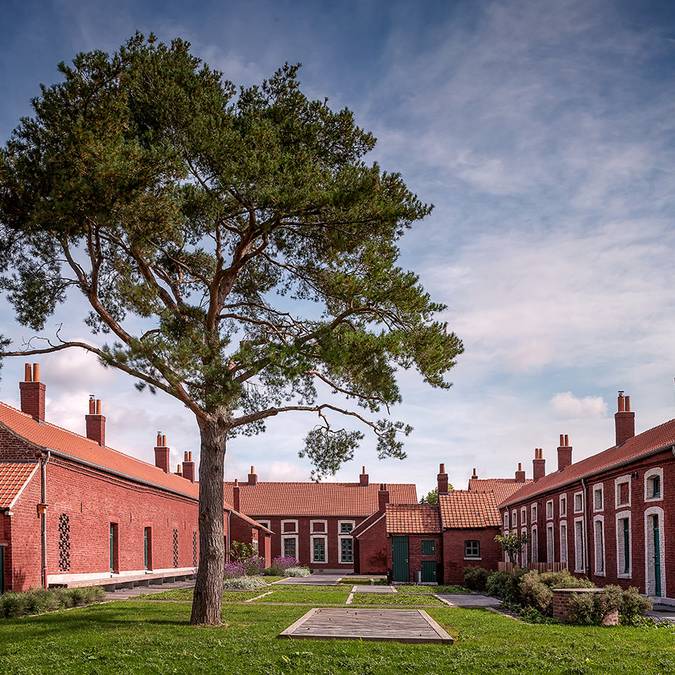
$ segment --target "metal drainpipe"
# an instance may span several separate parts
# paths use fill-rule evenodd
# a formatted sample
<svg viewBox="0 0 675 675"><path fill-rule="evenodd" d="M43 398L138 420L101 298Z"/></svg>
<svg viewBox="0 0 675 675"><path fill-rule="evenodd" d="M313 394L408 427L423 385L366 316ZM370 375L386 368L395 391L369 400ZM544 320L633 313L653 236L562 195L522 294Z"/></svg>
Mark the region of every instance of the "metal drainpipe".
<svg viewBox="0 0 675 675"><path fill-rule="evenodd" d="M50 458L50 451L47 450L46 455L42 455L40 462L41 484L41 502L42 506L41 519L41 572L43 588L47 589L48 585L47 574L47 491L46 468Z"/></svg>
<svg viewBox="0 0 675 675"><path fill-rule="evenodd" d="M583 506L583 540L584 554L584 573L588 576L590 567L588 537L588 512L587 485L584 478L581 478Z"/></svg>

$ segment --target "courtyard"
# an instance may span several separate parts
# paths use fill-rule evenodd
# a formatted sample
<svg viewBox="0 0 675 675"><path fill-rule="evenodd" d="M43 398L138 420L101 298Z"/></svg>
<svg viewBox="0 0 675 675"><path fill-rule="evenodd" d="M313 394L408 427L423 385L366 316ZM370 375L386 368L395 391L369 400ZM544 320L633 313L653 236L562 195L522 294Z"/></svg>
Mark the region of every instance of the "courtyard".
<svg viewBox="0 0 675 675"><path fill-rule="evenodd" d="M269 591L225 592L222 628L199 628L188 625L192 590L184 587L160 593L0 623L0 673L134 673L171 672L210 673L439 673L443 672L580 673L606 672L610 663L612 672L666 673L675 671L675 628L584 627L529 624L484 608L467 609L445 605L434 596L441 589L446 597L459 589L420 586L399 587L396 593L357 593L349 607L421 608L454 639L454 644L415 644L353 640L278 639L279 634L307 613L309 607L344 607L352 587L271 585Z"/></svg>

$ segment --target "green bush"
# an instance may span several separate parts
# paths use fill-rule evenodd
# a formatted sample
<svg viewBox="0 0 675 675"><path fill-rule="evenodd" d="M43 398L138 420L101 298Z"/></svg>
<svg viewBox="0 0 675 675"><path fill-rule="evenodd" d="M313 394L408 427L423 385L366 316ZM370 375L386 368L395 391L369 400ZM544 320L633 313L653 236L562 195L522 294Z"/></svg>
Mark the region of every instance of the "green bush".
<svg viewBox="0 0 675 675"><path fill-rule="evenodd" d="M487 569L480 567L468 567L464 569L464 585L471 590L476 591L485 591L487 580L490 573Z"/></svg>
<svg viewBox="0 0 675 675"><path fill-rule="evenodd" d="M263 575L268 576L285 576L285 570L277 566L273 565L263 570Z"/></svg>
<svg viewBox="0 0 675 675"><path fill-rule="evenodd" d="M640 594L639 590L632 586L622 592L621 601L619 608L620 620L622 624L629 625L640 625L644 622L643 615L648 611L652 609L652 604L650 600Z"/></svg>
<svg viewBox="0 0 675 675"><path fill-rule="evenodd" d="M512 572L500 571L494 572L489 575L486 584L486 592L490 595L497 597L509 604L520 604L521 600L520 591L520 580L528 571L519 568Z"/></svg>
<svg viewBox="0 0 675 675"><path fill-rule="evenodd" d="M45 589L35 589L24 592L8 592L0 596L0 618L14 618L51 611L90 604L101 601L104 596L104 591L97 587L86 587L84 588L43 590Z"/></svg>
<svg viewBox="0 0 675 675"><path fill-rule="evenodd" d="M257 590L263 588L267 588L268 584L260 576L241 576L243 577L229 578L224 580L224 590Z"/></svg>
<svg viewBox="0 0 675 675"><path fill-rule="evenodd" d="M599 619L594 594L590 593L573 594L569 599L568 604L568 618L569 622L580 625L598 625L601 621L601 616Z"/></svg>
<svg viewBox="0 0 675 675"><path fill-rule="evenodd" d="M539 580L544 584L550 588L590 588L594 586L592 582L585 578L576 577L566 570L556 572L547 572L539 573Z"/></svg>
<svg viewBox="0 0 675 675"><path fill-rule="evenodd" d="M543 582L540 574L535 571L532 571L525 574L522 578L520 584L520 590L521 604L525 607L533 608L539 612L548 615L552 614L552 605L553 593L549 585Z"/></svg>

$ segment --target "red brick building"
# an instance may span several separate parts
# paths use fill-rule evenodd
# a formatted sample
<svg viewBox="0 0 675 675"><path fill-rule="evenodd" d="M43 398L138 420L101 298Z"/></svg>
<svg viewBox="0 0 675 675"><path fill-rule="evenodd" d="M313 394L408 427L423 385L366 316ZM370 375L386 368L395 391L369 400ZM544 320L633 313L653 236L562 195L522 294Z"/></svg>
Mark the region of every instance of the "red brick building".
<svg viewBox="0 0 675 675"><path fill-rule="evenodd" d="M246 483L231 482L225 483L225 497L234 507L272 530L272 556L292 556L315 571L350 571L354 566L355 555L352 531L369 516L380 509L385 500L394 503L408 503L417 501L415 484L392 484L383 492L379 485L371 483L364 467L357 483L309 482L260 482L253 466Z"/></svg>
<svg viewBox="0 0 675 675"><path fill-rule="evenodd" d="M499 501L527 483L520 464L514 479L478 479L475 469L467 490L449 490L448 476L442 463L437 478L438 504L392 504L382 499L379 510L364 521L353 532L356 561L355 571L364 574L386 574L395 582L409 582L462 584L465 567L477 566L496 569L501 556L501 548L494 540L500 529ZM381 486L381 492L386 495L386 486Z"/></svg>
<svg viewBox="0 0 675 675"><path fill-rule="evenodd" d="M547 474L542 449L536 449L533 464L534 480L504 500L500 506L502 527L505 532L527 532L530 541L521 554L521 564L541 563L566 567L574 573L587 576L598 585L613 584L637 586L644 594L665 600L675 598L675 419L635 436L635 414L631 409L629 397L620 392L615 420L615 445L578 462L572 462L572 449L567 435L561 435L557 455L557 470Z"/></svg>
<svg viewBox="0 0 675 675"><path fill-rule="evenodd" d="M195 466L190 453L185 453L185 461L175 474L169 472L169 451L165 435L158 434L154 466L105 446L105 418L99 401L90 401L86 422L86 438L45 420L45 385L40 381L39 366L26 367L25 381L20 383L21 411L0 403L0 590L24 590L36 586L77 585L193 575L198 563L198 484L194 482ZM260 553L270 561L270 531L228 505L223 513L227 547L233 538L249 542L258 542Z"/></svg>

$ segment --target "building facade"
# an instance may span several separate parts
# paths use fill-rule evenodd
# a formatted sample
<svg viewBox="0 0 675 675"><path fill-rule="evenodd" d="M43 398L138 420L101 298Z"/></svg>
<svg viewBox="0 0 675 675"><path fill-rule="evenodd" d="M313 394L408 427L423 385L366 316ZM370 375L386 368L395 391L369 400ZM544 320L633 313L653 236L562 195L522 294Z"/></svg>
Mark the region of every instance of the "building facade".
<svg viewBox="0 0 675 675"><path fill-rule="evenodd" d="M620 391L615 419L615 446L574 463L568 436L561 435L557 455L557 470L547 474L542 449L536 449L533 464L534 481L504 500L500 506L502 531L527 534L529 540L522 550L519 561L522 565L535 563L567 568L573 573L587 576L598 585L613 584L636 587L646 595L666 601L675 597L675 419L635 436L635 414L631 409L630 398Z"/></svg>
<svg viewBox="0 0 675 675"><path fill-rule="evenodd" d="M154 466L105 446L105 419L100 401L90 400L84 437L50 423L45 418L45 385L40 381L39 368L34 365L26 368L25 381L20 384L21 411L0 403L0 590L24 590L35 587L68 586L121 582L125 580L190 576L197 570L199 552L198 517L198 484L194 482L195 466L190 453L185 453L183 466L170 473L168 448L164 434L158 434ZM226 551L233 537L256 544L261 554L270 561L270 531L227 505L224 514Z"/></svg>

